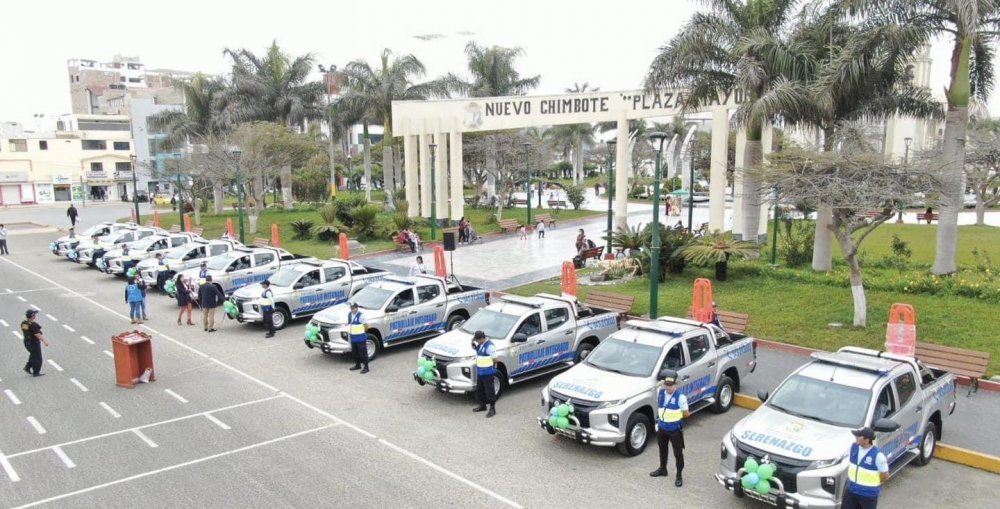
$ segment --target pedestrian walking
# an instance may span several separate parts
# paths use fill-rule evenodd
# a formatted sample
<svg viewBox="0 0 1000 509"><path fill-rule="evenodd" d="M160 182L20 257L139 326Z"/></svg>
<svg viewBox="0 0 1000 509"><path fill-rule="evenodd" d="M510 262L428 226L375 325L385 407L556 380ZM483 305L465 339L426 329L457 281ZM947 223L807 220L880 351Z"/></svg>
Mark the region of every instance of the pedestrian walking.
<svg viewBox="0 0 1000 509"><path fill-rule="evenodd" d="M526 228L524 225L520 225L518 229L519 239L520 240L526 240L527 238L526 232Z"/></svg>
<svg viewBox="0 0 1000 509"><path fill-rule="evenodd" d="M855 443L850 447L848 473L848 482L843 504L843 509L876 509L881 490L880 484L889 479L889 473L887 459L883 453L873 443L876 434L870 427L851 431L855 438Z"/></svg>
<svg viewBox="0 0 1000 509"><path fill-rule="evenodd" d="M671 216L671 202L673 201L673 197L671 197L664 201L664 217L668 217Z"/></svg>
<svg viewBox="0 0 1000 509"><path fill-rule="evenodd" d="M67 217L69 218L71 223L71 227L75 227L79 215L78 211L72 203L71 203L66 213Z"/></svg>
<svg viewBox="0 0 1000 509"><path fill-rule="evenodd" d="M125 299L130 308L130 312L129 312L132 324L142 324L142 313L141 309L143 298L142 291L136 283L134 279L130 279L125 289Z"/></svg>
<svg viewBox="0 0 1000 509"><path fill-rule="evenodd" d="M209 332L215 332L215 316L216 308L221 305L225 300L225 296L221 291L217 285L212 282L212 275L206 275L206 282L199 287L199 301L202 312L203 324L204 331Z"/></svg>
<svg viewBox="0 0 1000 509"><path fill-rule="evenodd" d="M367 345L368 335L366 331L366 327L364 315L360 312L358 304L355 302L350 303L350 310L348 314L349 334L353 357L355 361L355 365L349 370L361 370L360 373L365 374L369 372L369 359Z"/></svg>
<svg viewBox="0 0 1000 509"><path fill-rule="evenodd" d="M414 265L410 267L409 274L411 276L428 274L428 270L423 260L422 256L417 256Z"/></svg>
<svg viewBox="0 0 1000 509"><path fill-rule="evenodd" d="M494 384L499 383L496 379L497 371L495 365L495 348L492 341L488 339L483 331L477 330L474 334L472 345L476 353L476 388L479 405L473 409L473 413L487 410L487 403L490 407L485 417L490 418L495 415L496 389Z"/></svg>
<svg viewBox="0 0 1000 509"><path fill-rule="evenodd" d="M187 313L187 325L194 325L192 319L193 299L193 289L191 286L190 280L182 275L178 275L175 281L176 292L175 297L178 305L179 311L177 319L177 325L181 325L182 318L185 312Z"/></svg>
<svg viewBox="0 0 1000 509"><path fill-rule="evenodd" d="M268 279L261 282L262 291L259 303L262 314L263 323L267 331L264 338L270 338L274 337L275 333L273 318L274 309L273 304L273 292L270 288L270 283Z"/></svg>
<svg viewBox="0 0 1000 509"><path fill-rule="evenodd" d="M25 313L26 319L21 323L21 327L25 349L29 352L29 358L23 369L27 373L35 377L44 376L40 371L43 363L41 345L50 346L43 334L41 325L35 321L38 311L34 309L28 309Z"/></svg>
<svg viewBox="0 0 1000 509"><path fill-rule="evenodd" d="M7 244L8 231L4 224L0 224L0 255L9 255Z"/></svg>
<svg viewBox="0 0 1000 509"><path fill-rule="evenodd" d="M669 447L673 445L676 471L675 487L683 486L682 472L684 465L684 454L683 419L690 415L686 397L676 389L677 371L667 370L658 390L657 433L657 442L659 449L659 468L649 473L651 477L668 476L667 464L669 451Z"/></svg>
<svg viewBox="0 0 1000 509"><path fill-rule="evenodd" d="M537 236L540 239L545 238L545 229L546 225L544 220L539 220L536 226Z"/></svg>

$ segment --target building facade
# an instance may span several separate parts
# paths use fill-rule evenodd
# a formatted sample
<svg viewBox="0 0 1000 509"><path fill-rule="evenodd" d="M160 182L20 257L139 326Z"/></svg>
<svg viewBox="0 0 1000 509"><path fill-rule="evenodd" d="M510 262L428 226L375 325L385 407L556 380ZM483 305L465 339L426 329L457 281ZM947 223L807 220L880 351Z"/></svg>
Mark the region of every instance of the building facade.
<svg viewBox="0 0 1000 509"><path fill-rule="evenodd" d="M129 114L131 99L150 99L159 104L180 104L184 99L174 86L178 81L189 80L195 75L191 72L161 69L147 69L138 57L130 57L115 55L111 62L100 62L95 60L78 58L67 61L67 69L70 88L72 110L73 114L98 114L125 115Z"/></svg>
<svg viewBox="0 0 1000 509"><path fill-rule="evenodd" d="M133 170L132 159L134 149L128 116L92 115L68 115L60 118L55 131L39 132L25 130L22 124L14 122L0 123L0 205L39 204L88 200L126 200L133 195ZM146 190L148 178L140 173L136 175L139 190Z"/></svg>
<svg viewBox="0 0 1000 509"><path fill-rule="evenodd" d="M139 176L145 179L146 187L151 195L158 193L169 194L174 193L174 184L166 173L168 161L183 159L185 155L184 150L168 148L165 142L167 135L151 121L150 117L169 111L183 111L183 106L158 104L151 98L136 98L131 101L129 115L132 121L131 128L138 168Z"/></svg>

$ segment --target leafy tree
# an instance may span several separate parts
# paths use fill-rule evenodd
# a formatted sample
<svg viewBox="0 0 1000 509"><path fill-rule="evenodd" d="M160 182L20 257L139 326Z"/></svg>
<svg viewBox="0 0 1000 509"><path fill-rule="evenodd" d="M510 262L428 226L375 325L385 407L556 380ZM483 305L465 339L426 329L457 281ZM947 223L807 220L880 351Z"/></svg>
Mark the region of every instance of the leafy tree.
<svg viewBox="0 0 1000 509"><path fill-rule="evenodd" d="M570 185L565 187L565 191L567 195L568 200L575 210L579 210L585 200L585 191L583 187L579 185Z"/></svg>
<svg viewBox="0 0 1000 509"><path fill-rule="evenodd" d="M985 224L985 210L1000 203L1000 193L997 188L1000 184L1000 120L989 118L975 120L970 126L968 133L965 172L968 187L976 196L975 210L976 214L976 224L981 226Z"/></svg>

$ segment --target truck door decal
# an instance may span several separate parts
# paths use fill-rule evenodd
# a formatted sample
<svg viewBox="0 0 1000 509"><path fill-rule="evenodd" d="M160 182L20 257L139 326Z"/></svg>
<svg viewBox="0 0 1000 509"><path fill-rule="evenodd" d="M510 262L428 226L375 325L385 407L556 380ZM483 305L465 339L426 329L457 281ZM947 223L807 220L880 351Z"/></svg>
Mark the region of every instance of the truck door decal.
<svg viewBox="0 0 1000 509"><path fill-rule="evenodd" d="M441 329L445 326L444 322L438 322L436 314L431 313L389 322L390 334L385 337L386 342L396 339L404 338L425 332Z"/></svg>
<svg viewBox="0 0 1000 509"><path fill-rule="evenodd" d="M752 346L751 342L741 346L730 350L726 354L727 358L731 360L736 360L745 355L748 355L752 353Z"/></svg>
<svg viewBox="0 0 1000 509"><path fill-rule="evenodd" d="M689 403L693 403L705 397L714 392L715 387L710 385L711 381L711 375L707 375L693 381L688 384L681 387L680 388L681 393L688 399Z"/></svg>
<svg viewBox="0 0 1000 509"><path fill-rule="evenodd" d="M300 302L303 306L292 311L295 314L301 314L320 310L330 306L347 301L347 293L344 289L330 292L316 293L300 297Z"/></svg>
<svg viewBox="0 0 1000 509"><path fill-rule="evenodd" d="M540 349L522 353L518 356L518 363L522 366L511 372L511 376L538 369L553 364L573 359L575 355L570 342L562 342Z"/></svg>
<svg viewBox="0 0 1000 509"><path fill-rule="evenodd" d="M589 331L590 330L594 330L616 326L617 322L617 318L613 315L608 317L597 320L595 320L585 323Z"/></svg>
<svg viewBox="0 0 1000 509"><path fill-rule="evenodd" d="M232 286L231 291L255 283L262 281L268 278L271 274L267 274L263 274L247 276L248 277L234 278L232 280Z"/></svg>
<svg viewBox="0 0 1000 509"><path fill-rule="evenodd" d="M921 422L919 420L907 428L898 430L890 435L884 443L879 445L879 449L883 452L889 461L898 454L903 446L909 447L912 442L916 439L923 439L917 436Z"/></svg>

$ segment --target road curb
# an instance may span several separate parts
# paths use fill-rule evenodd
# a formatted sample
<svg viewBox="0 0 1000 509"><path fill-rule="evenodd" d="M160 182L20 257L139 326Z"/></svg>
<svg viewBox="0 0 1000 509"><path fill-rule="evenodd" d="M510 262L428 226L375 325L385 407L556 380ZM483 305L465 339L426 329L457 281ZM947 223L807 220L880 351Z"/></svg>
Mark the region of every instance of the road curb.
<svg viewBox="0 0 1000 509"><path fill-rule="evenodd" d="M935 457L942 460L998 474L1000 474L1000 457L995 456L955 446L938 443L935 452ZM733 401L735 405L745 409L754 410L761 406L762 402L757 397L736 393Z"/></svg>

